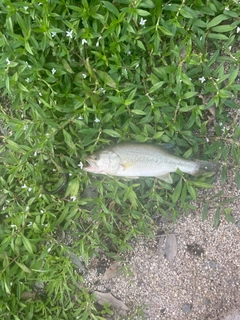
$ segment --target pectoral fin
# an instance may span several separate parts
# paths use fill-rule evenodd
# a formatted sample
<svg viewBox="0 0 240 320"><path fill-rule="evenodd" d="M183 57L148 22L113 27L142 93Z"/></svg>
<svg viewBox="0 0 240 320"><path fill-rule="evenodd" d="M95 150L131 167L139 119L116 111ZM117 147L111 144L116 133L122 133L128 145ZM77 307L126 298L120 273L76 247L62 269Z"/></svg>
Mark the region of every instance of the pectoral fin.
<svg viewBox="0 0 240 320"><path fill-rule="evenodd" d="M169 173L159 176L155 177L157 178L164 181L169 183L172 184L173 182L172 178L170 174L171 173Z"/></svg>
<svg viewBox="0 0 240 320"><path fill-rule="evenodd" d="M122 164L121 165L121 166L123 170L123 171L131 167L132 165L132 163L130 162L126 162Z"/></svg>

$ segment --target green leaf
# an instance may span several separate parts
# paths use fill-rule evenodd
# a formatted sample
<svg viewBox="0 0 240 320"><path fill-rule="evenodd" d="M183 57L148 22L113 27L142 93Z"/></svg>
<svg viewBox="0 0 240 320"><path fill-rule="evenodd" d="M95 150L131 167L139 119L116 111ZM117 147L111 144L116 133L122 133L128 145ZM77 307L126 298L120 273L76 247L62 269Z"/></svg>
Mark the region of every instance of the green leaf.
<svg viewBox="0 0 240 320"><path fill-rule="evenodd" d="M70 196L69 195L73 197L77 197L79 188L79 182L78 178L76 178L74 179L70 181L69 180L68 186L66 192L66 196Z"/></svg>
<svg viewBox="0 0 240 320"><path fill-rule="evenodd" d="M32 272L27 266L19 262L15 261L16 264L25 272L31 274Z"/></svg>
<svg viewBox="0 0 240 320"><path fill-rule="evenodd" d="M206 183L199 181L191 181L191 183L197 187L204 188L214 188L214 186L207 183Z"/></svg>
<svg viewBox="0 0 240 320"><path fill-rule="evenodd" d="M186 92L182 98L183 99L189 99L197 95L198 94L200 93L196 92Z"/></svg>
<svg viewBox="0 0 240 320"><path fill-rule="evenodd" d="M150 0L142 0L140 4L139 3L139 7L150 8L154 8L155 6L155 4ZM158 2L162 2L159 0L158 0Z"/></svg>
<svg viewBox="0 0 240 320"><path fill-rule="evenodd" d="M23 235L21 235L21 238L23 242L25 248L29 253L33 253L32 245L31 244L29 240Z"/></svg>
<svg viewBox="0 0 240 320"><path fill-rule="evenodd" d="M96 73L100 78L106 85L111 87L115 89L116 88L116 84L114 80L105 72L98 70L97 69Z"/></svg>
<svg viewBox="0 0 240 320"><path fill-rule="evenodd" d="M231 149L231 154L233 158L236 165L238 164L240 156L240 149L237 148L237 145L236 147L233 143Z"/></svg>
<svg viewBox="0 0 240 320"><path fill-rule="evenodd" d="M182 190L182 178L181 178L178 183L174 189L174 191L172 195L172 199L173 203L176 203L178 200Z"/></svg>
<svg viewBox="0 0 240 320"><path fill-rule="evenodd" d="M236 27L232 25L220 25L222 26L213 27L212 30L214 32L220 32L220 33L224 32L228 32L234 30Z"/></svg>
<svg viewBox="0 0 240 320"><path fill-rule="evenodd" d="M183 17L191 19L196 18L198 17L196 11L195 11L190 8L186 6L182 6L184 7L180 9L180 13Z"/></svg>
<svg viewBox="0 0 240 320"><path fill-rule="evenodd" d="M221 191L214 195L209 198L209 201L212 201L213 199L220 198L224 193L224 192L222 189Z"/></svg>
<svg viewBox="0 0 240 320"><path fill-rule="evenodd" d="M227 170L226 166L223 166L222 169L221 177L223 185L226 181L227 179Z"/></svg>
<svg viewBox="0 0 240 320"><path fill-rule="evenodd" d="M174 34L167 29L162 26L158 26L158 28L164 35L171 36L171 38Z"/></svg>
<svg viewBox="0 0 240 320"><path fill-rule="evenodd" d="M229 38L227 36L220 34L213 33L209 33L208 36L209 38L213 39L224 40L228 40Z"/></svg>
<svg viewBox="0 0 240 320"><path fill-rule="evenodd" d="M76 150L76 147L72 140L72 138L70 134L64 129L63 130L64 140L67 145L73 150Z"/></svg>
<svg viewBox="0 0 240 320"><path fill-rule="evenodd" d="M132 111L131 109L131 113L133 113L139 115L147 115L145 114L147 113L142 110L137 109L133 109Z"/></svg>
<svg viewBox="0 0 240 320"><path fill-rule="evenodd" d="M146 49L143 44L142 41L138 40L137 39L137 44L139 48L145 51Z"/></svg>
<svg viewBox="0 0 240 320"><path fill-rule="evenodd" d="M218 207L215 213L214 218L214 225L215 229L219 224L220 218L220 208Z"/></svg>
<svg viewBox="0 0 240 320"><path fill-rule="evenodd" d="M74 73L74 72L67 61L64 59L61 60L61 61L64 69L69 73Z"/></svg>
<svg viewBox="0 0 240 320"><path fill-rule="evenodd" d="M108 11L112 12L118 19L119 14L120 14L118 10L111 2L107 1L102 1L103 5L108 9Z"/></svg>
<svg viewBox="0 0 240 320"><path fill-rule="evenodd" d="M187 105L189 106L181 107L180 107L179 111L182 112L189 112L189 111L194 109L197 107L194 105Z"/></svg>
<svg viewBox="0 0 240 320"><path fill-rule="evenodd" d="M32 55L34 55L34 54L30 46L28 41L25 41L25 48L28 52L29 53Z"/></svg>
<svg viewBox="0 0 240 320"><path fill-rule="evenodd" d="M17 145L17 143L13 141L8 139L7 142L7 147L11 150L17 152L21 152L22 150L19 145L18 143Z"/></svg>
<svg viewBox="0 0 240 320"><path fill-rule="evenodd" d="M110 129L104 129L103 132L104 133L113 137L120 138L122 137L121 134L114 130Z"/></svg>
<svg viewBox="0 0 240 320"><path fill-rule="evenodd" d="M235 181L238 188L240 191L240 175L238 169L238 167L235 172Z"/></svg>
<svg viewBox="0 0 240 320"><path fill-rule="evenodd" d="M150 14L150 12L145 10L139 9L136 10L136 11L139 16L143 16L143 17L151 15Z"/></svg>
<svg viewBox="0 0 240 320"><path fill-rule="evenodd" d="M161 81L156 83L150 88L149 93L150 94L154 92L160 88L162 87L162 86L165 82L166 81Z"/></svg>
<svg viewBox="0 0 240 320"><path fill-rule="evenodd" d="M186 203L187 193L187 185L185 182L182 189L181 198L181 202L180 204L181 208L184 207L185 203Z"/></svg>
<svg viewBox="0 0 240 320"><path fill-rule="evenodd" d="M196 201L197 197L197 191L196 190L192 185L188 184L187 183L187 188L190 194L195 201Z"/></svg>
<svg viewBox="0 0 240 320"><path fill-rule="evenodd" d="M226 15L222 14L221 14L217 16L212 19L207 25L207 27L208 29L220 24L223 21L228 19L228 17Z"/></svg>
<svg viewBox="0 0 240 320"><path fill-rule="evenodd" d="M202 221L205 221L207 219L209 204L209 202L206 202L203 209L202 214Z"/></svg>

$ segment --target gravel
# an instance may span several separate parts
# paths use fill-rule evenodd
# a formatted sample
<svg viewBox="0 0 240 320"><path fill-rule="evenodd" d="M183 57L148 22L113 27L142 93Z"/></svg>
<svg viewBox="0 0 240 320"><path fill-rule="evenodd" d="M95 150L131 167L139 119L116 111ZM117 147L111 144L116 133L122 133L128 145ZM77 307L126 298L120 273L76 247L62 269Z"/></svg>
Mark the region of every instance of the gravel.
<svg viewBox="0 0 240 320"><path fill-rule="evenodd" d="M239 225L227 222L223 216L217 228L213 228L214 207L210 211L208 217L203 223L200 212L205 202L201 200L208 190L203 190L199 203L199 210L192 212L187 216L181 216L175 224L162 220L157 227L166 231L166 236L158 236L156 231L154 239L140 237L132 241L133 250L122 257L122 263L132 271L128 274L123 272L108 280L104 280L103 274L97 274L96 268L90 269L86 281L95 290L102 292L109 292L116 298L125 303L130 309L128 313L118 309L110 319L140 319L155 320L159 319L172 320L182 320L189 319L193 320L214 319L233 320L240 319L240 238ZM175 234L177 241L177 252L171 267L163 250L159 250L159 241L164 249L168 234ZM240 201L235 201L231 206L235 208L234 217L237 222L240 218L239 209ZM239 194L239 190L234 189L234 194ZM138 309L138 315L134 316Z"/></svg>

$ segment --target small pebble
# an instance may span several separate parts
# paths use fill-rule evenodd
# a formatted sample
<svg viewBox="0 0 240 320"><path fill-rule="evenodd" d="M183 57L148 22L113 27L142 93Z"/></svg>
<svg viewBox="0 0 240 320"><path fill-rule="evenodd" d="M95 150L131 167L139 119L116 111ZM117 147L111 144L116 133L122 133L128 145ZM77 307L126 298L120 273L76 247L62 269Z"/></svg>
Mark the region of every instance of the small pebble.
<svg viewBox="0 0 240 320"><path fill-rule="evenodd" d="M192 304L186 303L184 304L183 304L182 308L181 308L184 313L190 313L192 308Z"/></svg>

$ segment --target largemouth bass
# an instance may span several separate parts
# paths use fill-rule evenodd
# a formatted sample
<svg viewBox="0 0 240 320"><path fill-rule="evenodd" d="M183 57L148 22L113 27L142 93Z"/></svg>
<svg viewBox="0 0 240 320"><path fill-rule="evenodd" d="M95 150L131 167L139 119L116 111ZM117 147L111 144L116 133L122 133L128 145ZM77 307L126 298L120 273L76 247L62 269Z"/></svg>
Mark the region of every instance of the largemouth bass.
<svg viewBox="0 0 240 320"><path fill-rule="evenodd" d="M83 168L85 171L98 174L103 174L107 175L132 178L147 177L156 177L169 183L173 182L170 173L179 169L183 172L193 175L200 175L205 172L216 172L220 166L217 163L198 160L188 160L173 155L168 152L162 146L142 143L124 143L109 147L91 155L86 158L89 166Z"/></svg>

